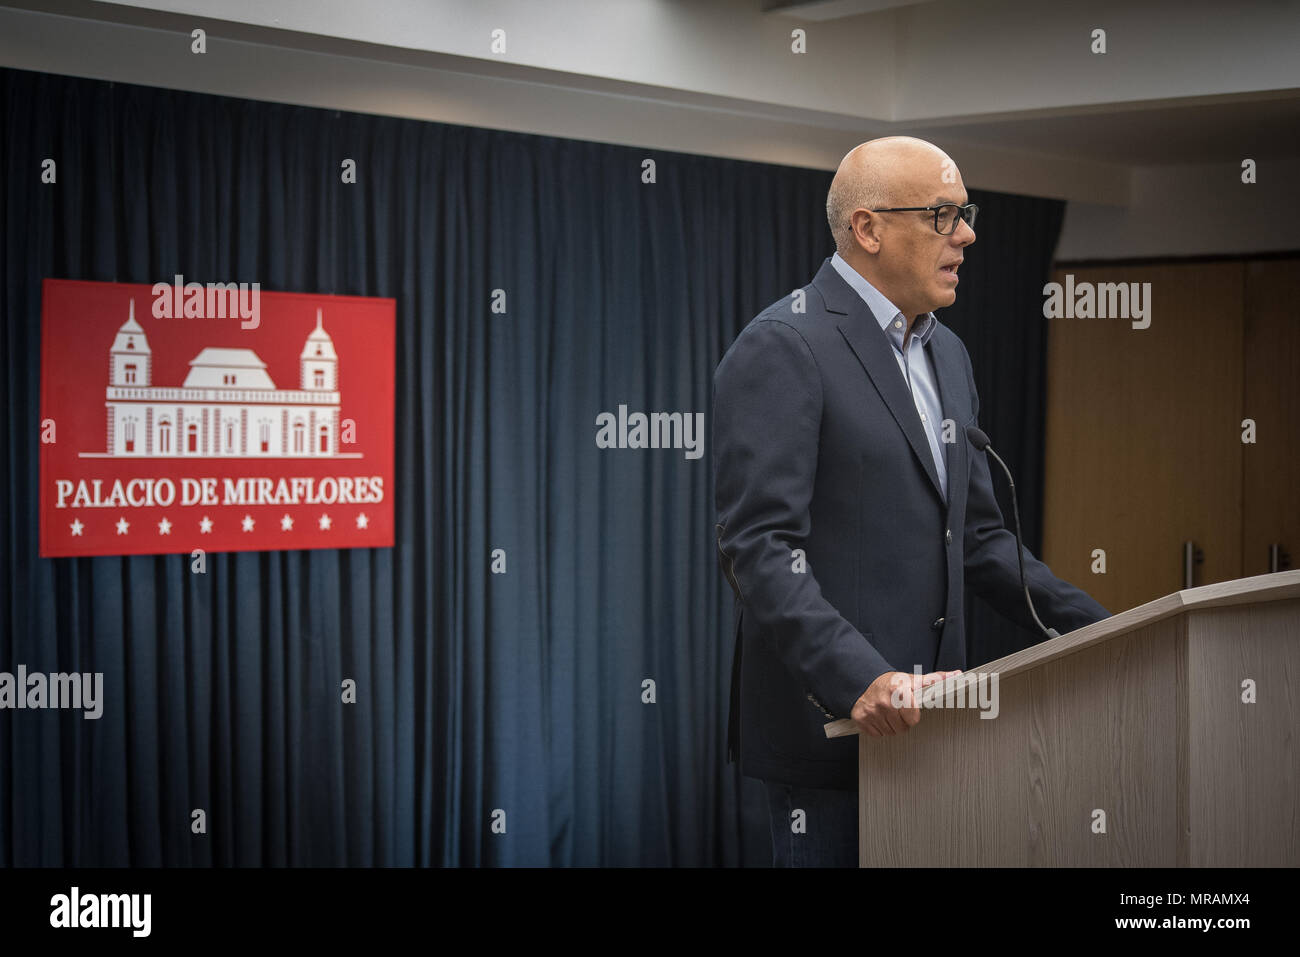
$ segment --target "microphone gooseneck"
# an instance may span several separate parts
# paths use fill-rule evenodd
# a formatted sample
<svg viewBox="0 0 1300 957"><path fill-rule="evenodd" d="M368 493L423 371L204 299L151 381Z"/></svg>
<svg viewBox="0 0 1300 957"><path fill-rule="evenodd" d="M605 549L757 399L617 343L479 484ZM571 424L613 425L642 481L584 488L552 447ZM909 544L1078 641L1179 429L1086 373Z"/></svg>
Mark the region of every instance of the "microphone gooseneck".
<svg viewBox="0 0 1300 957"><path fill-rule="evenodd" d="M1019 574L1027 605L1033 619L1040 629L1049 639L1059 637L1059 632L1044 625L1036 611L1028 588L1024 570L1023 555L1023 546L1014 481L1007 465L993 449L987 435L974 425L966 427L967 436L978 451L986 452L998 463L1007 477L1011 494L1019 570Z"/></svg>

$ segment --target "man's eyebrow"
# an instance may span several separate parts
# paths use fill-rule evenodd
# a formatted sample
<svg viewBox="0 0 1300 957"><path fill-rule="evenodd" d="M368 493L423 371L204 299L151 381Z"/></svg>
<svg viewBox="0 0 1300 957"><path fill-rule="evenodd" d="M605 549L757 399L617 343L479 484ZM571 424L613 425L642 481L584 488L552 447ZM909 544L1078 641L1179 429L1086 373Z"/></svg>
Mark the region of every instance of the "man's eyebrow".
<svg viewBox="0 0 1300 957"><path fill-rule="evenodd" d="M955 205L966 205L954 199L952 199L942 196L937 198L932 205L954 204Z"/></svg>

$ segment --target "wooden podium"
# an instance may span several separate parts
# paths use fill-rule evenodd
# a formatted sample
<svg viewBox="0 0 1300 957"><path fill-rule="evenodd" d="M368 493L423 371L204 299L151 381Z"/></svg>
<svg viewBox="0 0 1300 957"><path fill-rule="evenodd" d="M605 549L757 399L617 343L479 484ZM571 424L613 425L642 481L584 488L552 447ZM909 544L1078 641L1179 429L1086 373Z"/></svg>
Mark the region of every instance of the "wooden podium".
<svg viewBox="0 0 1300 957"><path fill-rule="evenodd" d="M1184 590L1007 656L926 690L920 722L904 734L884 738L862 735L859 744L859 852L860 866L1295 866L1300 863L1300 569ZM851 719L826 724L827 737L858 734Z"/></svg>

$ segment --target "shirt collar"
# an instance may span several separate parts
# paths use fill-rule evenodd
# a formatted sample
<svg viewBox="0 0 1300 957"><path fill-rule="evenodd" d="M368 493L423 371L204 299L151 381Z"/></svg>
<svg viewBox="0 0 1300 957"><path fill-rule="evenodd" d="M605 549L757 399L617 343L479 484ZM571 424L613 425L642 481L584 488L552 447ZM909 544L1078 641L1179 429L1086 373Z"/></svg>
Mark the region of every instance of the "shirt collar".
<svg viewBox="0 0 1300 957"><path fill-rule="evenodd" d="M907 322L901 311L886 297L863 277L835 252L831 258L831 264L850 287L854 289L867 305L874 318L899 351L903 351L903 336ZM927 343L937 323L936 316L931 312L917 320L912 329L913 337L919 338L923 346Z"/></svg>

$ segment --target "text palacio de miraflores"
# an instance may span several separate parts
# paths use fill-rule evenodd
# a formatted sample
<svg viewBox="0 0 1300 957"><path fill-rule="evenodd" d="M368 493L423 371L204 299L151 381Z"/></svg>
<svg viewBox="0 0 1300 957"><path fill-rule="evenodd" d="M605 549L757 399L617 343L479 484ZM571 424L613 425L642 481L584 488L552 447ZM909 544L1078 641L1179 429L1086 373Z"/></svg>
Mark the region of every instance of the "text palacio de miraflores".
<svg viewBox="0 0 1300 957"><path fill-rule="evenodd" d="M275 479L267 477L218 478L214 477L185 477L180 479L180 505L314 505L380 503L384 498L383 478L379 476L326 476L322 478L297 476ZM172 478L116 479L110 485L99 479L73 481L66 479L56 479L57 508L124 508L169 507L177 503L177 484Z"/></svg>

